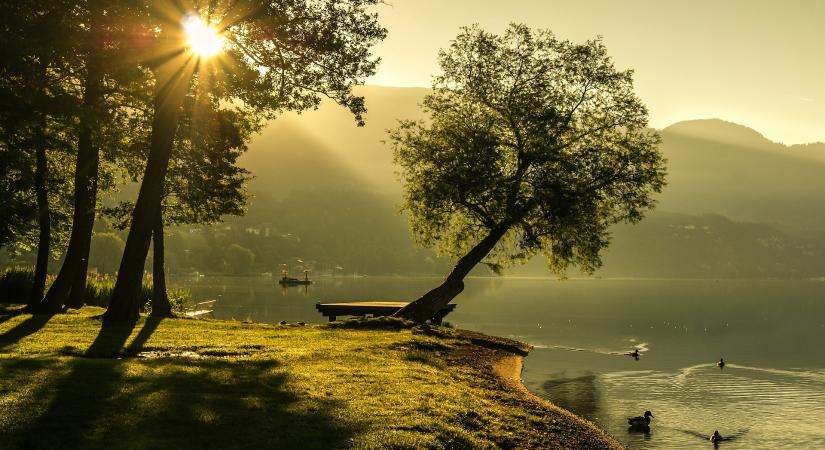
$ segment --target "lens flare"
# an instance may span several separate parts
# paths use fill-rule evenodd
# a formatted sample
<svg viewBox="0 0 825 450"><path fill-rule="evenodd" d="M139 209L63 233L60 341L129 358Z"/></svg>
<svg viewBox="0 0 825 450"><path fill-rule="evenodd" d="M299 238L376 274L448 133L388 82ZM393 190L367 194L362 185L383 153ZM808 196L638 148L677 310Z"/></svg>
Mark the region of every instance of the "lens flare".
<svg viewBox="0 0 825 450"><path fill-rule="evenodd" d="M204 59L215 55L222 51L226 40L215 28L209 25L196 16L190 16L184 21L183 26L188 39L187 43L189 48L195 53Z"/></svg>

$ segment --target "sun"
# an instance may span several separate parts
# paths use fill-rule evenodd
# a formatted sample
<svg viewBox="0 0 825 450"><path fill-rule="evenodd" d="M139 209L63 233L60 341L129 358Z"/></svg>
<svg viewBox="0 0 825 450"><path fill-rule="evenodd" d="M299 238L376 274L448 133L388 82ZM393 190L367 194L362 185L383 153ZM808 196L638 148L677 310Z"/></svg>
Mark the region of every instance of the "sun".
<svg viewBox="0 0 825 450"><path fill-rule="evenodd" d="M216 55L222 51L226 40L215 28L209 25L197 16L192 15L186 18L183 24L187 37L187 43L190 50L202 58L207 58Z"/></svg>

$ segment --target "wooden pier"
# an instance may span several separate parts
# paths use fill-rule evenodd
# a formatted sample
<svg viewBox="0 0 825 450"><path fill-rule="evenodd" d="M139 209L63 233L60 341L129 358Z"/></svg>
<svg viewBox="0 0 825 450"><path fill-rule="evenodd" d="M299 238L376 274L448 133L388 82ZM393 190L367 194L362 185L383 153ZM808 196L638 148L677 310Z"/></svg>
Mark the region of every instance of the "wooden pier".
<svg viewBox="0 0 825 450"><path fill-rule="evenodd" d="M358 302L324 303L316 303L316 309L324 316L329 318L329 321L335 321L338 316L357 316L366 317L368 314L374 317L379 316L388 316L394 314L409 303L401 301L362 301ZM456 304L450 304L441 310L431 319L431 323L436 324L441 324L444 317L455 309Z"/></svg>
<svg viewBox="0 0 825 450"><path fill-rule="evenodd" d="M216 300L212 300L208 301L202 302L196 304L192 307L184 311L184 316L191 318L196 318L204 316L212 317L214 310L214 305L216 302Z"/></svg>

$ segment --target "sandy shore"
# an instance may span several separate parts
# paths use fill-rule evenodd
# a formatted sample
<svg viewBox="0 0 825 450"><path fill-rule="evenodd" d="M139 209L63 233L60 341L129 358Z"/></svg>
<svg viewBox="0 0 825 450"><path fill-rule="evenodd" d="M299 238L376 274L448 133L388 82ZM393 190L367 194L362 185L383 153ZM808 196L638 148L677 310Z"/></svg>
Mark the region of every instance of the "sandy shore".
<svg viewBox="0 0 825 450"><path fill-rule="evenodd" d="M623 449L622 444L592 423L535 395L524 386L521 379L524 358L532 348L522 342L465 331L460 331L461 335L470 341L473 349L466 348L459 351L452 357L464 364L472 365L485 371L498 380L502 388L517 393L523 407L539 412L549 426L547 432L547 439L542 442L537 442L529 448L547 448L547 443L553 443L551 448L570 449Z"/></svg>

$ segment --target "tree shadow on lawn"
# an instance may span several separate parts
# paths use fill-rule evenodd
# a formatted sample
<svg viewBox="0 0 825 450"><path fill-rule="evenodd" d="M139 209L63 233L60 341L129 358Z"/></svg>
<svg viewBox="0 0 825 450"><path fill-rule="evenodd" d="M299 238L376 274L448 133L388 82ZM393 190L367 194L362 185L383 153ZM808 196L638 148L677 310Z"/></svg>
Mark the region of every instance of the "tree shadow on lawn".
<svg viewBox="0 0 825 450"><path fill-rule="evenodd" d="M0 324L20 314L24 313L25 308L21 305L12 304L0 303Z"/></svg>
<svg viewBox="0 0 825 450"><path fill-rule="evenodd" d="M53 367L47 387L36 392L36 407L29 407L28 411L40 411L12 429L0 433L0 441L14 448L313 448L323 449L345 447L361 427L336 418L335 410L342 406L337 401L324 398L315 399L299 397L300 393L288 388L286 374L278 371L277 361L234 360L211 358L106 358L101 356L118 354L129 335L123 327L104 328L87 352L88 356L68 359L63 366L52 360L40 360L45 368ZM14 367L0 368L0 376L13 375ZM17 376L25 377L25 371L17 370Z"/></svg>
<svg viewBox="0 0 825 450"><path fill-rule="evenodd" d="M0 336L0 351L11 345L15 344L24 338L36 332L46 325L46 323L54 316L50 314L35 314L16 325L1 335ZM7 316L10 318L13 316Z"/></svg>

